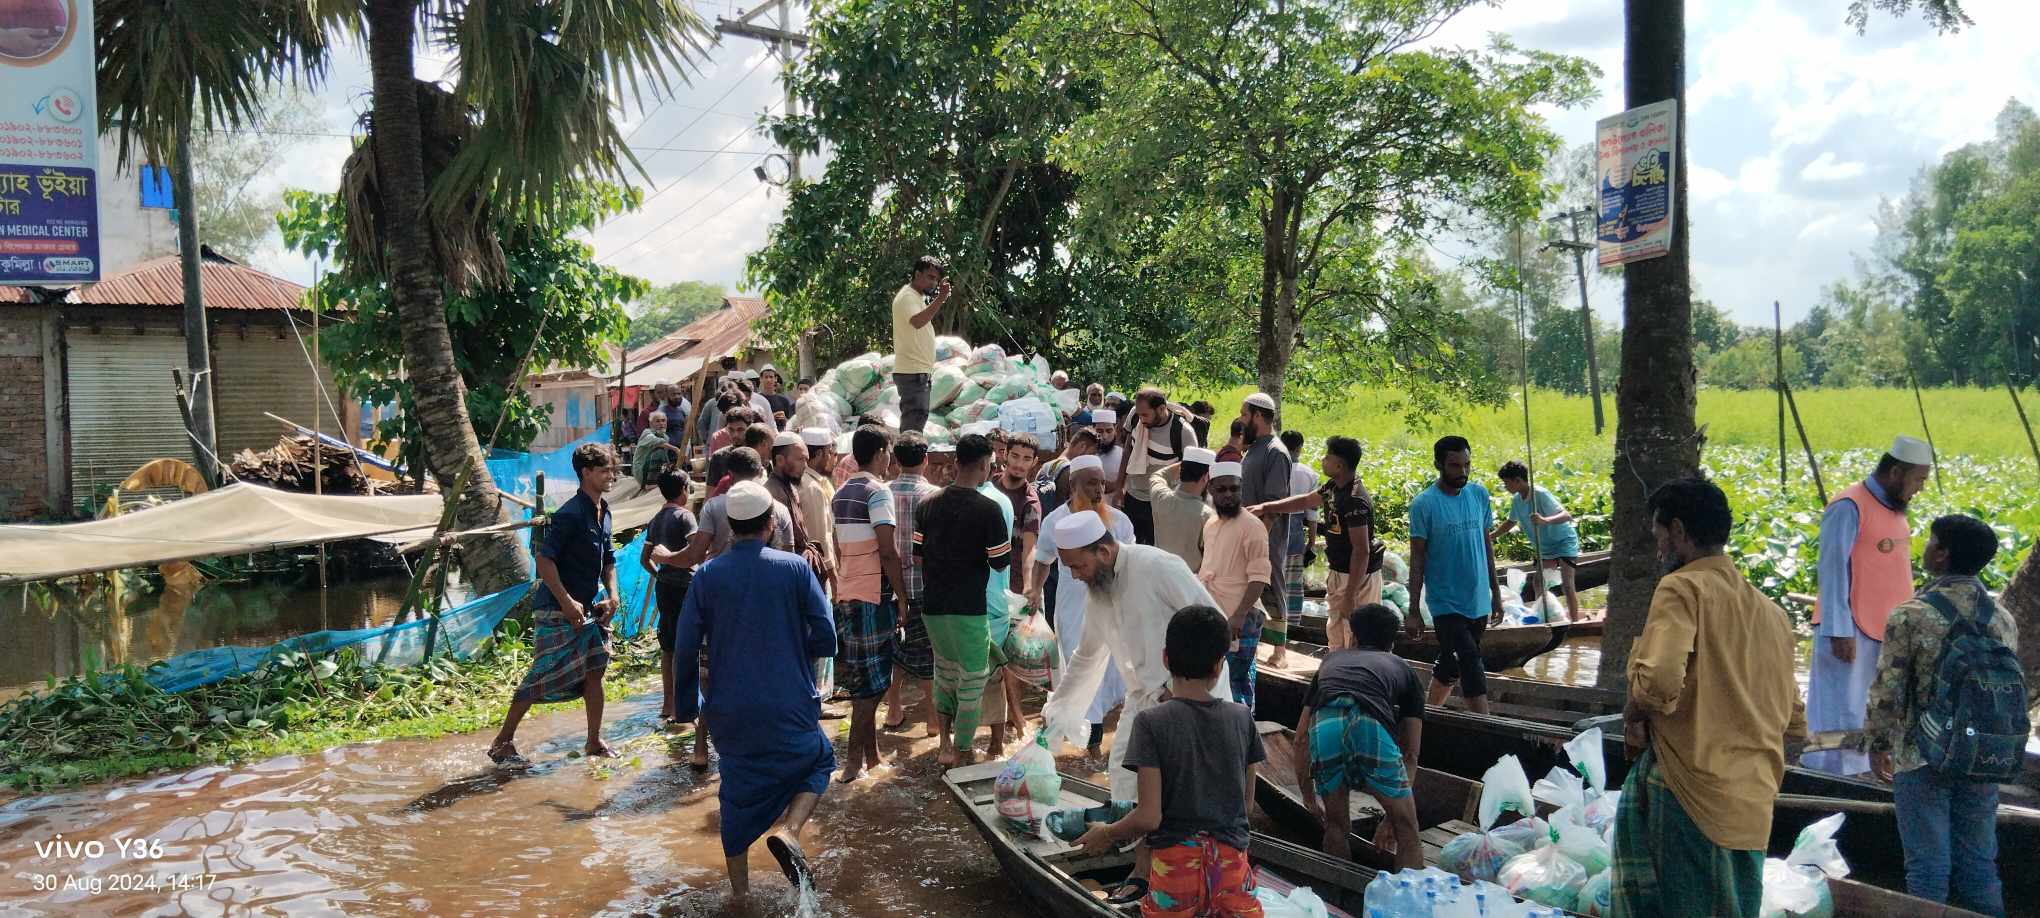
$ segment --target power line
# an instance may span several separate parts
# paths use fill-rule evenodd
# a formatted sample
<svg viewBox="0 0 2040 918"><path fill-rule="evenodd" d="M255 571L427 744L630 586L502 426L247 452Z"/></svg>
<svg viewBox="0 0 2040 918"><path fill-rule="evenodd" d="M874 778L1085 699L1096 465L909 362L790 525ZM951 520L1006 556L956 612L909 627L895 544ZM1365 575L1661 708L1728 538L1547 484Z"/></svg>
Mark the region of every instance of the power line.
<svg viewBox="0 0 2040 918"><path fill-rule="evenodd" d="M703 203L711 196L721 190L738 177L749 173L751 169L743 168L732 174L691 203L623 246L620 250L627 251L647 239Z"/></svg>
<svg viewBox="0 0 2040 918"><path fill-rule="evenodd" d="M693 168L682 174L663 187L656 189L652 194L645 197L639 207L641 209L651 201L657 198L697 172L711 160L705 158ZM618 213L595 228L597 232L605 228L623 215ZM741 133L731 138L732 139L721 148L725 150L746 134ZM779 107L780 103L776 103L766 109L765 114L769 115ZM660 227L654 227L653 232L671 222L673 218L669 218L665 223L660 224ZM724 182L717 186L718 189L727 184L730 179L725 179ZM696 205L689 205L690 208ZM642 241L642 237L637 241ZM682 214L686 211L683 209ZM631 244L635 245L635 241Z"/></svg>
<svg viewBox="0 0 2040 918"><path fill-rule="evenodd" d="M735 198L694 225L667 240L669 243L679 239L683 239L705 227L737 204L745 200L766 185L759 183L743 194ZM620 267L651 253L647 252L611 264L611 267Z"/></svg>

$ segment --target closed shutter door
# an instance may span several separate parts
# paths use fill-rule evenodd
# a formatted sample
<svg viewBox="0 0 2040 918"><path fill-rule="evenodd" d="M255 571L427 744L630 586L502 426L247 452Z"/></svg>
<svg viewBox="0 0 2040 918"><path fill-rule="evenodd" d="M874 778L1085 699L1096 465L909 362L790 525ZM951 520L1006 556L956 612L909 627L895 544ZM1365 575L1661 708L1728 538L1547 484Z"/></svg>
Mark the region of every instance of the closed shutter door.
<svg viewBox="0 0 2040 918"><path fill-rule="evenodd" d="M71 415L72 487L75 500L88 500L99 485L115 486L143 464L157 458L194 459L174 391L171 370L186 365L185 341L170 328L149 328L139 336L130 329L105 329L96 334L81 325L67 331L67 377Z"/></svg>
<svg viewBox="0 0 2040 918"><path fill-rule="evenodd" d="M212 354L216 377L215 403L221 456L229 461L241 449L271 449L289 430L264 414L269 412L310 428L314 423L314 402L317 401L318 430L338 438L347 435L331 408L345 404L328 371L319 373L326 389L323 396L314 381L304 350L286 328L284 339L275 338L275 328L249 328L244 339L234 331L216 330Z"/></svg>

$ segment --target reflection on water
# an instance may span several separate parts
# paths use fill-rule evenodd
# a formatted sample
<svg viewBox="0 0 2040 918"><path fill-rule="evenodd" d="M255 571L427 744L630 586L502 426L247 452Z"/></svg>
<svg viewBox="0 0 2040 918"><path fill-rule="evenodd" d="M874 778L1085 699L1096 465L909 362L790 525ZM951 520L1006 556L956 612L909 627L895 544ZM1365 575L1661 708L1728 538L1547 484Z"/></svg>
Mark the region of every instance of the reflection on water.
<svg viewBox="0 0 2040 918"><path fill-rule="evenodd" d="M1598 636L1570 637L1558 647L1525 663L1521 668L1507 671L1507 675L1525 676L1575 686L1594 686L1599 675L1601 642ZM1807 686L1810 661L1810 640L1801 640L1795 650L1795 674L1803 694Z"/></svg>
<svg viewBox="0 0 2040 918"><path fill-rule="evenodd" d="M684 764L684 749L653 733L658 699L644 696L612 707L607 737L624 751L625 762L605 770L565 756L584 742L578 708L529 719L519 738L536 765L524 772L497 772L481 758L485 740L476 735L348 747L233 769L217 768L0 803L0 914L552 914L641 913L709 916L729 913L717 830L716 775L695 773ZM832 784L803 841L819 878L819 914L836 916L959 916L1011 918L1027 914L981 840L936 781L931 740L920 740L907 763L849 788ZM210 888L37 892L37 877L103 882L129 874L191 879L211 875ZM761 845L751 859L760 915L796 913L796 898ZM71 842L101 841L106 851L97 857L44 856L35 846L51 844L58 832ZM158 859L123 857L117 841L161 843ZM904 737L883 737L888 755L908 748Z"/></svg>
<svg viewBox="0 0 2040 918"><path fill-rule="evenodd" d="M141 666L185 652L223 645L262 646L296 635L327 629L343 630L387 624L397 615L410 582L402 575L333 583L325 591L317 588L315 574L302 577L268 578L237 582L206 582L193 589L155 588L131 576L113 589L100 577L0 590L0 633L10 636L0 647L0 698L12 693L9 688L125 664Z"/></svg>

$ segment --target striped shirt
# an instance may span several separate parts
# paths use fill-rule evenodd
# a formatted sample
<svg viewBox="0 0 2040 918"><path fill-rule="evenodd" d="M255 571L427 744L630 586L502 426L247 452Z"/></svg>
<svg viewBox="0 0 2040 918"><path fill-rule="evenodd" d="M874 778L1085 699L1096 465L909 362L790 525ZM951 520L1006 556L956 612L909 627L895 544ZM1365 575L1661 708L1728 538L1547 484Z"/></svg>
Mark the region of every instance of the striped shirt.
<svg viewBox="0 0 2040 918"><path fill-rule="evenodd" d="M848 479L834 494L831 505L838 555L837 601L855 601L876 604L881 601L883 578L879 552L878 527L895 525L894 506L885 487L869 473L861 471Z"/></svg>
<svg viewBox="0 0 2040 918"><path fill-rule="evenodd" d="M994 500L970 488L948 487L922 502L916 513L916 530L912 538L913 553L923 560L926 580L923 615L986 615L988 607L987 592L992 571L1007 569L1012 556L1011 533L1006 514Z"/></svg>
<svg viewBox="0 0 2040 918"><path fill-rule="evenodd" d="M940 491L920 475L910 473L901 475L890 483L895 523L895 536L907 592L906 603L909 607L919 609L922 605L925 591L922 560L913 552L913 537L916 531L916 513L923 502Z"/></svg>

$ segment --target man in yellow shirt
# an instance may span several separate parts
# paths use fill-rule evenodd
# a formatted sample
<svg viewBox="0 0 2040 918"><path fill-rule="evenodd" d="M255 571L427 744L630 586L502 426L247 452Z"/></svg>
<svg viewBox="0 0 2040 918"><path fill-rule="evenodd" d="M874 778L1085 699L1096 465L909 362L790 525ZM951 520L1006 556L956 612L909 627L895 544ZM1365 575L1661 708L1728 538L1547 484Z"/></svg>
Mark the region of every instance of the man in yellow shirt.
<svg viewBox="0 0 2040 918"><path fill-rule="evenodd" d="M1794 632L1782 610L1745 580L1723 550L1734 520L1724 493L1706 478L1692 477L1666 483L1650 496L1649 507L1665 576L1658 582L1644 630L1633 646L1627 670L1629 700L1624 715L1625 741L1634 764L1622 790L1614 842L1611 916L1758 916L1761 901L1763 862L1776 798L1785 769L1785 742L1806 736L1804 708L1794 676Z"/></svg>
<svg viewBox="0 0 2040 918"><path fill-rule="evenodd" d="M927 422L935 358L935 333L932 322L949 298L951 287L944 277L946 270L944 262L933 256L924 255L914 262L909 282L898 291L892 303L892 324L895 348L894 380L900 397L900 431L921 431Z"/></svg>

